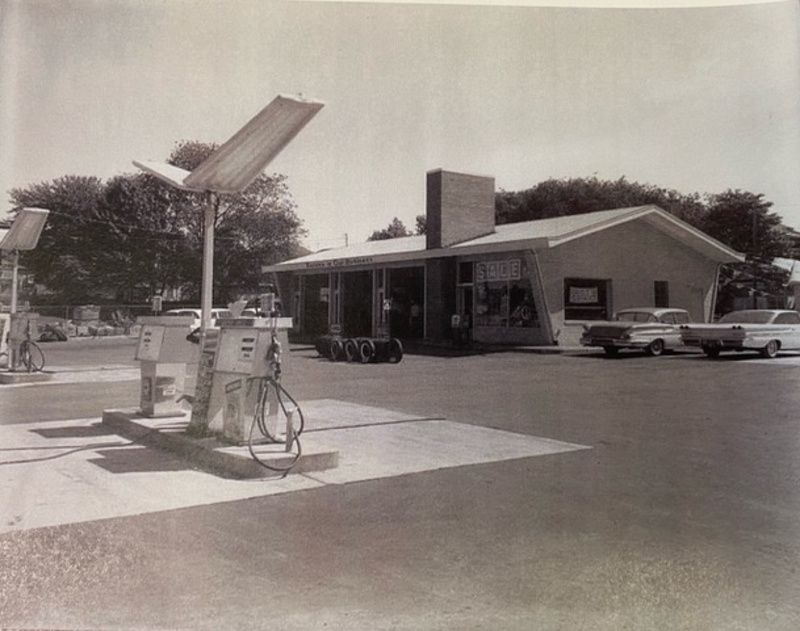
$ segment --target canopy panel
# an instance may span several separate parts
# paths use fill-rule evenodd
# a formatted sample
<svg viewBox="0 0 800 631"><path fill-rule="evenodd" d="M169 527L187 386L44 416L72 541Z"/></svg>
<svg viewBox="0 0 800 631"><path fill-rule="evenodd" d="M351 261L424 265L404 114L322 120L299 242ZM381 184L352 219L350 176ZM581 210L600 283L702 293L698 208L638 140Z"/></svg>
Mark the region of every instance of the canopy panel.
<svg viewBox="0 0 800 631"><path fill-rule="evenodd" d="M18 250L31 250L35 248L37 244L47 218L49 213L48 210L36 208L22 208L14 219L10 228L5 234L0 242L0 250L5 250L9 251Z"/></svg>
<svg viewBox="0 0 800 631"><path fill-rule="evenodd" d="M325 105L320 102L279 95L258 114L183 180L184 187L227 193L239 192L247 187L316 114Z"/></svg>

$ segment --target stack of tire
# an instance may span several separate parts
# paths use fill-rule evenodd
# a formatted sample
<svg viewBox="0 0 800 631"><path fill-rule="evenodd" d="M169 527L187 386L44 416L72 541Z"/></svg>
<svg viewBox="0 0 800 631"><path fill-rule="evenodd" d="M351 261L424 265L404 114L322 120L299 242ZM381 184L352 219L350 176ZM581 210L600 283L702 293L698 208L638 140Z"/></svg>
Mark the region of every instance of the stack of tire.
<svg viewBox="0 0 800 631"><path fill-rule="evenodd" d="M375 363L379 362L398 363L403 359L403 346L398 338L370 338L366 337L346 338L339 336L326 335L318 338L315 347L320 356L326 357L332 361L345 361L357 363Z"/></svg>

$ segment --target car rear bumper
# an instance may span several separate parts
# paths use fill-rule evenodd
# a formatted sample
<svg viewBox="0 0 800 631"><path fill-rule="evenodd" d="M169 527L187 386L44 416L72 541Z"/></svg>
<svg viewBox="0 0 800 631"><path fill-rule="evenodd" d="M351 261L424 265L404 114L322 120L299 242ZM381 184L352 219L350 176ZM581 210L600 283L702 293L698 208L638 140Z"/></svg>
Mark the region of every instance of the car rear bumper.
<svg viewBox="0 0 800 631"><path fill-rule="evenodd" d="M587 337L585 336L580 339L580 344L584 346L599 347L632 348L646 348L650 342L642 340L623 340L618 338L600 337Z"/></svg>
<svg viewBox="0 0 800 631"><path fill-rule="evenodd" d="M765 344L758 344L751 341L739 339L694 338L683 339L684 344L689 347L718 349L723 350L735 350L756 349L761 348Z"/></svg>

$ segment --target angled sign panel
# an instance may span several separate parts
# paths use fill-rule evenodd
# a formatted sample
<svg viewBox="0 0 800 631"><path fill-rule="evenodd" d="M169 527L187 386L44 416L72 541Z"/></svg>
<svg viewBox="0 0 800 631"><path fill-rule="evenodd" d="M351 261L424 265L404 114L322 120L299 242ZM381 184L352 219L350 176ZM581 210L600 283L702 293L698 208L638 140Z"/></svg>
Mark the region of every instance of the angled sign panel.
<svg viewBox="0 0 800 631"><path fill-rule="evenodd" d="M0 242L0 250L5 250L9 251L18 250L30 250L35 249L49 213L48 210L36 208L22 208L14 219L10 228L2 238Z"/></svg>
<svg viewBox="0 0 800 631"><path fill-rule="evenodd" d="M247 187L316 114L324 106L321 102L279 95L259 113L183 180L184 187L227 193L238 192Z"/></svg>
<svg viewBox="0 0 800 631"><path fill-rule="evenodd" d="M200 189L193 189L183 184L190 172L179 167L165 163L149 161L140 161L134 160L133 164L147 173L175 187L185 190L202 190Z"/></svg>

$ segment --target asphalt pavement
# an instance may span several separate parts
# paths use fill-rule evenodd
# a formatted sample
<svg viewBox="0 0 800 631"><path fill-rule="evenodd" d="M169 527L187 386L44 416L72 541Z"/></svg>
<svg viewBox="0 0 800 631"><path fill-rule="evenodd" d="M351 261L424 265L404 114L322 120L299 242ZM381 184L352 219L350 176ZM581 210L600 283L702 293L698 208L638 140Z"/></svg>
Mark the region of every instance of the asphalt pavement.
<svg viewBox="0 0 800 631"><path fill-rule="evenodd" d="M195 480L174 496L180 509L143 508L136 514L42 527L14 526L0 537L0 627L195 629L800 629L800 422L798 418L800 362L794 355L767 361L743 355L714 361L694 354L649 358L634 353L610 360L598 354L543 355L509 352L448 357L409 355L398 365L332 364L309 350L294 350L285 384L300 401L334 400L452 424L587 448L438 468L216 501L216 482ZM45 437L47 428L87 425L107 407L133 406L139 401L132 342L46 348L51 364L88 379L0 390L0 418L5 432L4 463L22 458L10 443L30 429ZM70 492L96 497L98 515L125 505L132 485L147 471L104 472L118 481L98 491L89 478L75 477ZM161 452L140 448L167 484L145 487L150 495L167 494L177 476L190 476L190 467ZM416 437L445 464L463 445L456 434L420 434ZM68 481L73 454L35 464L32 473ZM15 492L45 516L49 503L29 494L23 477ZM15 464L0 464L0 481L19 480ZM89 437L98 443L117 440L107 436Z"/></svg>

